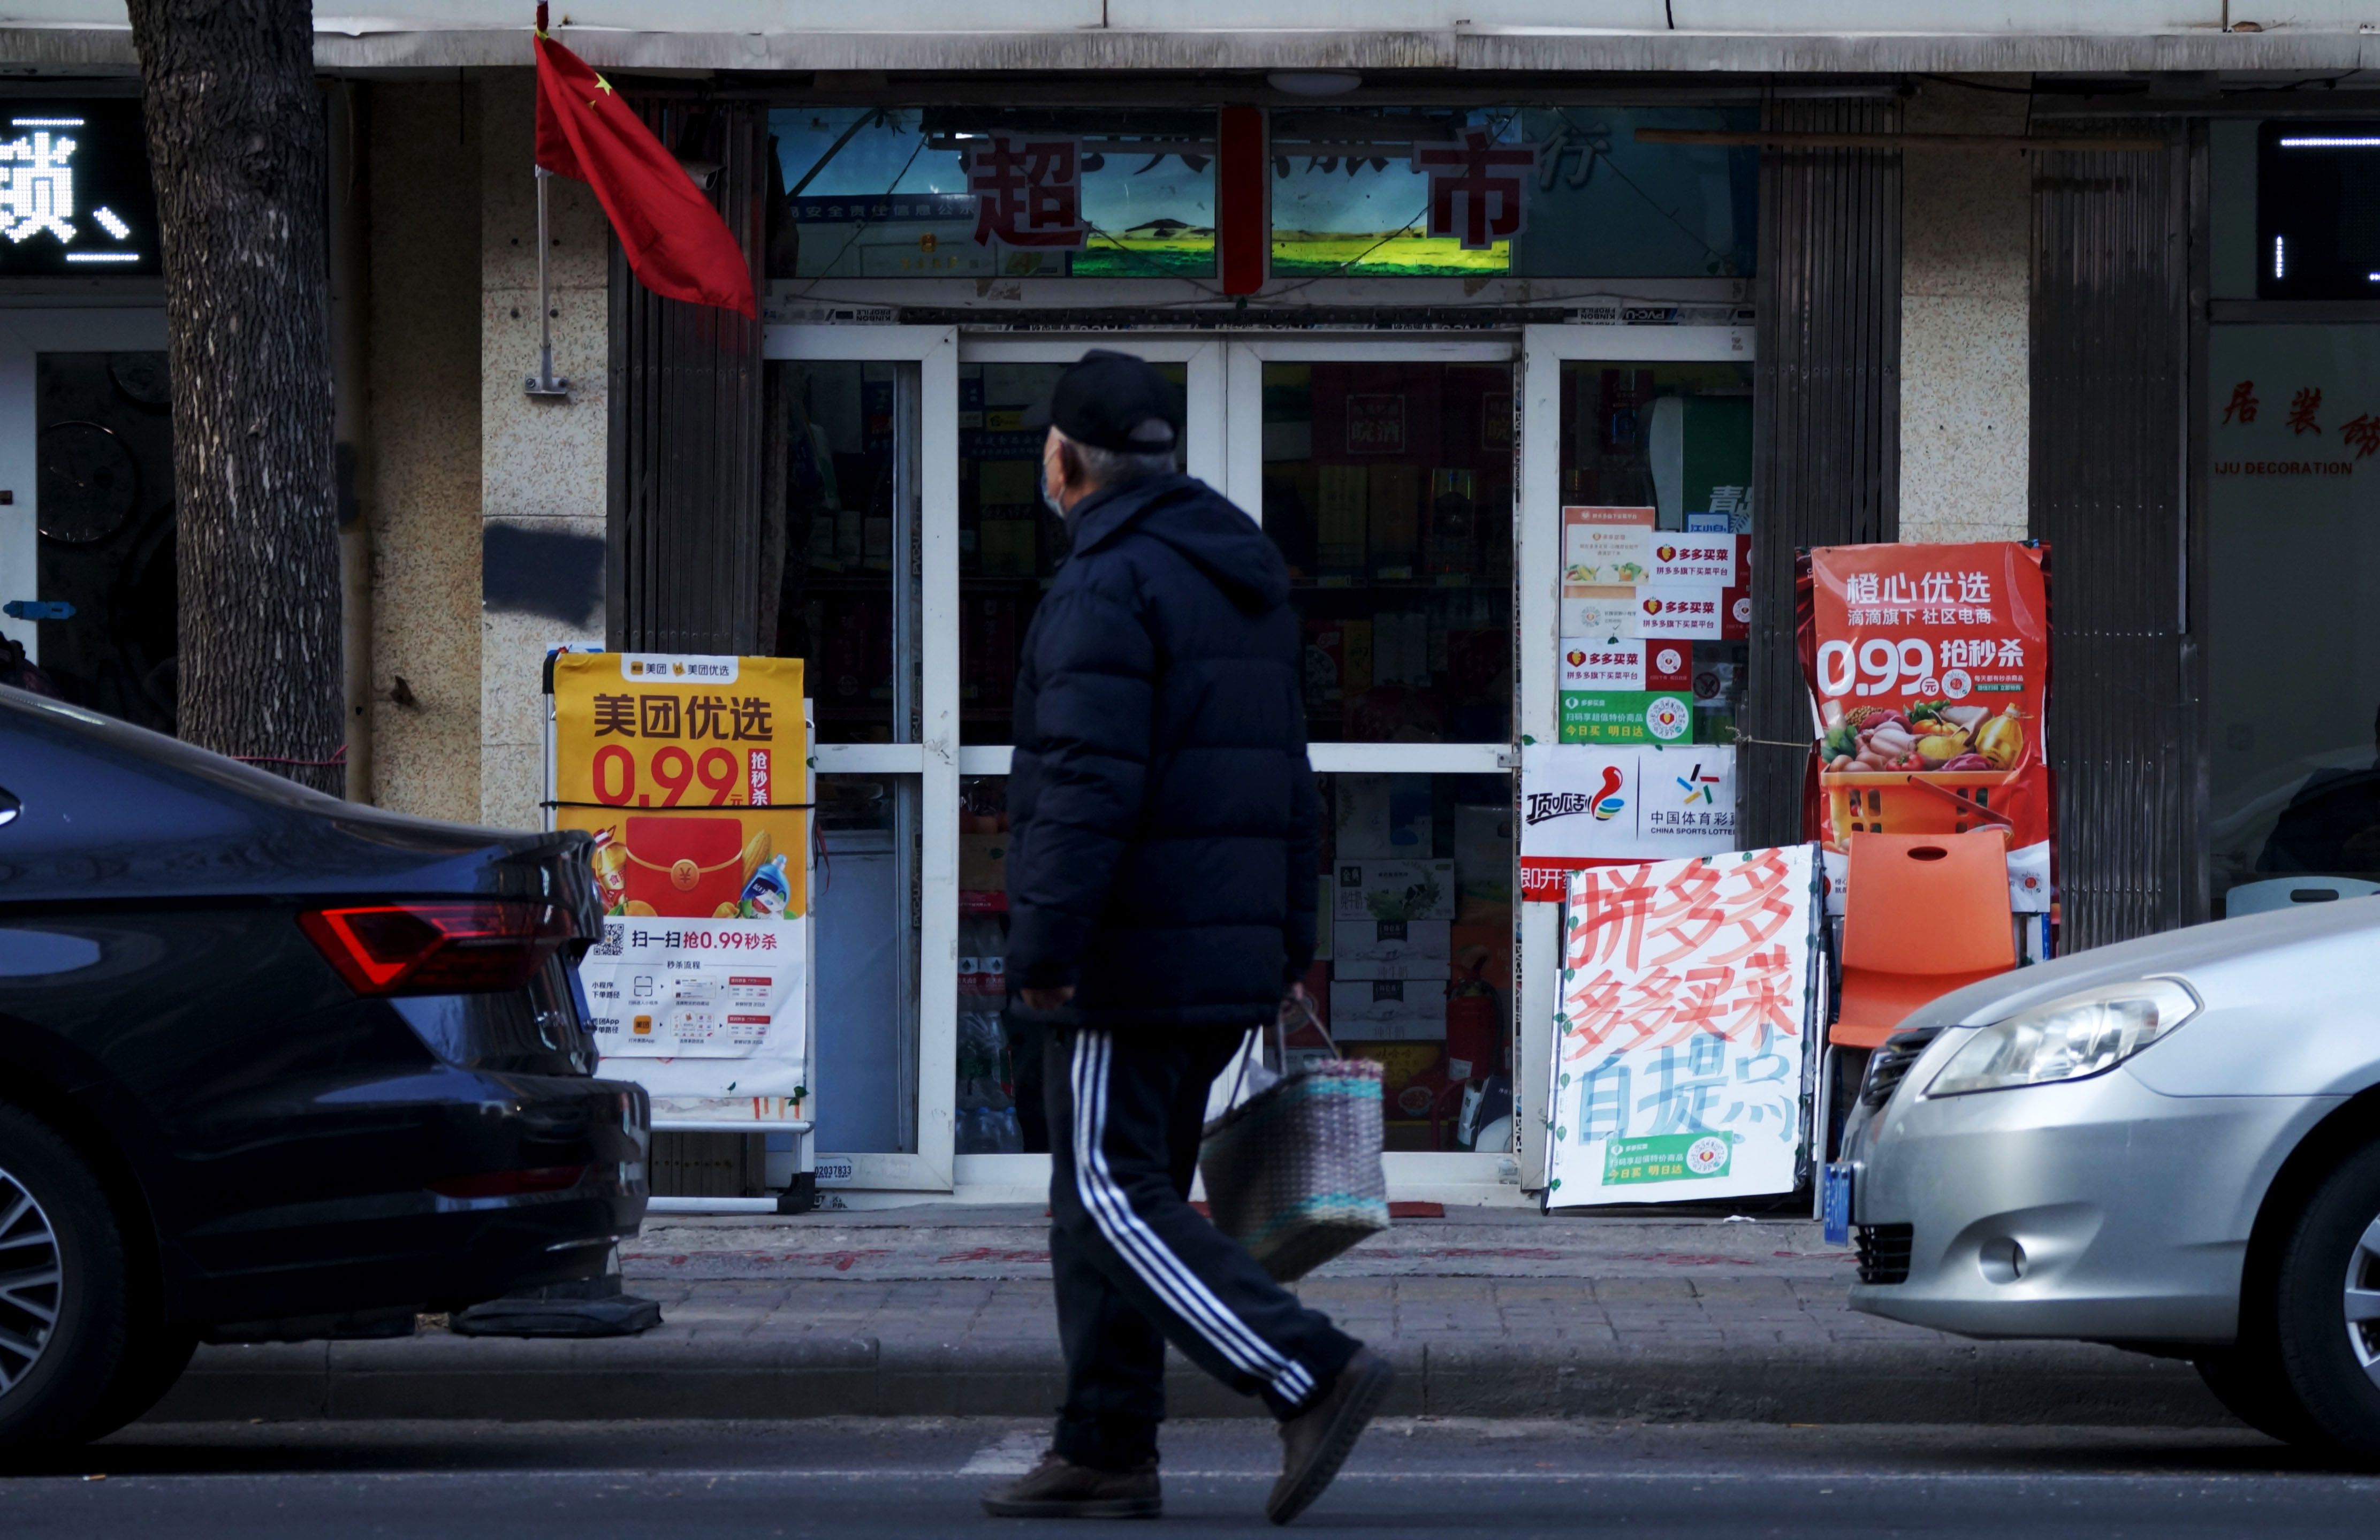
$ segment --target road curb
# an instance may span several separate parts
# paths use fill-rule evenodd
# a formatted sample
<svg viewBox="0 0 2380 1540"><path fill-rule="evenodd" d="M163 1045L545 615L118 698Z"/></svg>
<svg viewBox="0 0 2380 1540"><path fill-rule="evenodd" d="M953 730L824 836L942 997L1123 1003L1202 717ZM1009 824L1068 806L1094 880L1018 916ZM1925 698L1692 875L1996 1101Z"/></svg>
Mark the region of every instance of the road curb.
<svg viewBox="0 0 2380 1540"><path fill-rule="evenodd" d="M873 1338L820 1336L763 1342L733 1338L572 1341L468 1339L441 1334L407 1340L207 1348L151 1421L788 1419L830 1416L1048 1416L1062 1396L1062 1365L1041 1342L987 1352L980 1343L884 1342ZM1645 1350L1401 1341L1385 1345L1402 1373L1387 1412L1398 1415L1587 1418L1659 1422L1869 1423L2207 1426L2230 1422L2186 1364L2076 1343L1927 1343L1753 1348L1697 1342ZM1257 1415L1263 1410L1176 1360L1169 1375L1169 1406L1179 1416Z"/></svg>

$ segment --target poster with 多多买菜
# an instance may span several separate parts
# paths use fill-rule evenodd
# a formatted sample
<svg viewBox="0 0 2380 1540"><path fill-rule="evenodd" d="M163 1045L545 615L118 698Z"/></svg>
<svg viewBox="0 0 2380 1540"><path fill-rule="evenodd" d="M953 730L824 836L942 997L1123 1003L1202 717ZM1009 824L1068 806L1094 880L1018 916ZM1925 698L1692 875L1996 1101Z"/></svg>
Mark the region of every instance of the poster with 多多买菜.
<svg viewBox="0 0 2380 1540"><path fill-rule="evenodd" d="M1819 910L1814 848L1794 846L1572 871L1566 879L1549 1104L1546 1187L1548 1207L1693 1201L1791 1192L1799 1182L1806 1143L1813 1024L1818 1020Z"/></svg>
<svg viewBox="0 0 2380 1540"><path fill-rule="evenodd" d="M2038 541L1956 544L1882 544L1815 549L1803 555L1797 573L1798 649L1817 717L1817 838L1839 875L1849 837L1858 831L1940 836L1999 829L2009 841L2012 909L2029 913L2047 909L2054 807L2043 735L2050 683L2047 547Z"/></svg>
<svg viewBox="0 0 2380 1540"><path fill-rule="evenodd" d="M808 744L800 660L560 650L549 656L549 798L553 828L586 830L595 840L591 859L606 910L604 935L578 964L589 1025L604 1060L638 1061L628 1074L659 1097L731 1098L802 1096L808 1059Z"/></svg>

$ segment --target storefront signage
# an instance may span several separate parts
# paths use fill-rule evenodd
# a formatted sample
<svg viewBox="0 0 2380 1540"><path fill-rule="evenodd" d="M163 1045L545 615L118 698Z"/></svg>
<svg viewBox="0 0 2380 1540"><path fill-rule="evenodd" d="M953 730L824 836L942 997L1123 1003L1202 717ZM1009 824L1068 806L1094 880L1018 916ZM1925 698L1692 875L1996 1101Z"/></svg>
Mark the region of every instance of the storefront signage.
<svg viewBox="0 0 2380 1540"><path fill-rule="evenodd" d="M588 830L595 838L594 866L607 908L604 936L579 964L592 1027L603 1060L661 1097L767 1097L802 1095L808 1061L808 772L802 661L771 658L561 651L550 657L549 802L553 828Z"/></svg>
<svg viewBox="0 0 2380 1540"><path fill-rule="evenodd" d="M1803 1148L1820 920L1814 850L1800 846L1582 870L1566 879L1561 981L1555 1024L1547 1175L1548 1207L1697 1200L1791 1192L1797 1184Z"/></svg>
<svg viewBox="0 0 2380 1540"><path fill-rule="evenodd" d="M2034 541L1969 544L1884 544L1817 549L1803 557L1798 590L1802 659L1820 725L1816 839L1839 855L1854 831L1947 835L1996 828L2008 832L2012 870L2046 870L2054 812L2043 738L2049 678L2046 548ZM2046 907L2046 881L2012 882L2012 902L2019 910Z"/></svg>
<svg viewBox="0 0 2380 1540"><path fill-rule="evenodd" d="M139 103L134 99L9 98L0 127L0 277L156 275L161 270L156 215Z"/></svg>
<svg viewBox="0 0 2380 1540"><path fill-rule="evenodd" d="M976 199L975 244L985 247L996 242L1011 247L1081 249L1088 234L1082 212L1082 147L1080 139L1069 137L1021 137L994 132L971 144L962 159L969 193Z"/></svg>
<svg viewBox="0 0 2380 1540"><path fill-rule="evenodd" d="M1488 250L1496 243L1521 236L1526 229L1529 197L1537 181L1538 145L1531 143L1495 143L1484 128L1470 128L1458 143L1415 145L1412 167L1428 179L1427 230L1430 237L1456 237L1463 250Z"/></svg>
<svg viewBox="0 0 2380 1540"><path fill-rule="evenodd" d="M1728 853L1736 848L1734 749L1717 746L1634 748L1529 745L1524 746L1520 865L1524 902L1560 902L1568 874L1593 865Z"/></svg>
<svg viewBox="0 0 2380 1540"><path fill-rule="evenodd" d="M1559 732L1560 744L1681 744L1690 742L1694 721L1689 691L1614 690L1586 691L1563 690L1559 697Z"/></svg>
<svg viewBox="0 0 2380 1540"><path fill-rule="evenodd" d="M1650 581L1661 584L1693 584L1728 588L1737 584L1737 537L1729 533L1677 534L1665 532L1656 536L1651 546Z"/></svg>
<svg viewBox="0 0 2380 1540"><path fill-rule="evenodd" d="M1718 639L1722 637L1727 608L1725 590L1714 582L1647 582L1637 584L1637 635L1646 638Z"/></svg>

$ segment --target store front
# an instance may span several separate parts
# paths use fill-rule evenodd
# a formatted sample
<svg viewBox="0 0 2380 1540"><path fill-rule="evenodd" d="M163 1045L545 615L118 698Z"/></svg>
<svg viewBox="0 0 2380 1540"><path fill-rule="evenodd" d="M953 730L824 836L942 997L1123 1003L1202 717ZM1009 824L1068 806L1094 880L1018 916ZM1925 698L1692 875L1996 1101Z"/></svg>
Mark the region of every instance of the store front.
<svg viewBox="0 0 2380 1540"><path fill-rule="evenodd" d="M0 634L60 697L141 725L171 733L176 717L176 597L172 441L156 219L136 99L48 93L0 97Z"/></svg>
<svg viewBox="0 0 2380 1540"><path fill-rule="evenodd" d="M2369 621L2380 598L2380 307L2374 304L2380 252L2362 213L2380 186L2380 133L2370 121L2299 117L2221 121L2209 128L2211 306L2199 420L2205 464L2204 592L2210 723L2208 876L2216 916L2380 893L2380 652Z"/></svg>
<svg viewBox="0 0 2380 1540"><path fill-rule="evenodd" d="M924 1193L1038 1201L1048 1169L1014 1107L1000 1018L1011 695L1022 637L1062 554L1062 530L1038 503L1038 437L1018 425L1063 367L1095 346L1135 351L1181 381L1189 408L1183 463L1258 519L1282 550L1305 635L1308 732L1325 801L1324 954L1306 981L1340 1046L1385 1066L1389 1180L1396 1197L1516 1203L1541 1158L1513 1107L1541 1105L1552 998L1554 906L1518 902L1514 837L1521 746L1562 734L1563 505L1638 506L1658 531L1699 532L1732 564L1711 580L1706 633L1660 649L1662 678L1610 673L1613 697L1641 719L1653 685L1671 693L1676 738L1725 758L1747 681L1744 588L1751 524L1753 169L1744 152L1635 142L1635 126L1724 126L1730 110L1669 107L1273 114L1266 158L1270 276L1243 302L1217 292L1232 234L1214 111L1105 114L776 109L769 122L785 208L772 222L762 409L774 517L764 522L762 634L811 663L820 827L818 1133L820 1189L856 1205ZM1075 162L1082 230L1074 247L974 240L989 196L967 192L970 159L1002 128ZM1524 216L1477 249L1429 232L1430 179L1415 155L1472 130L1527 152Z"/></svg>

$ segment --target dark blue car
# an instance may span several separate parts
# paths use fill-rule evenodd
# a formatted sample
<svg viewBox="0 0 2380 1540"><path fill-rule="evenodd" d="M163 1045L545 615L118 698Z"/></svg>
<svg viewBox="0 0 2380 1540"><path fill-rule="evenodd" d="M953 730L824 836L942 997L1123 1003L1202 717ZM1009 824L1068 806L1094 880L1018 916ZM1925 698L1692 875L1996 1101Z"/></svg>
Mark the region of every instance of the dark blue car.
<svg viewBox="0 0 2380 1540"><path fill-rule="evenodd" d="M339 801L190 746L41 697L0 687L0 1456L97 1438L143 1413L167 1391L200 1341L261 1341L398 1334L419 1312L456 1309L525 1287L601 1276L611 1246L638 1229L645 1208L649 1106L640 1087L600 1080L569 966L601 926L585 835L518 833L430 822Z"/></svg>

